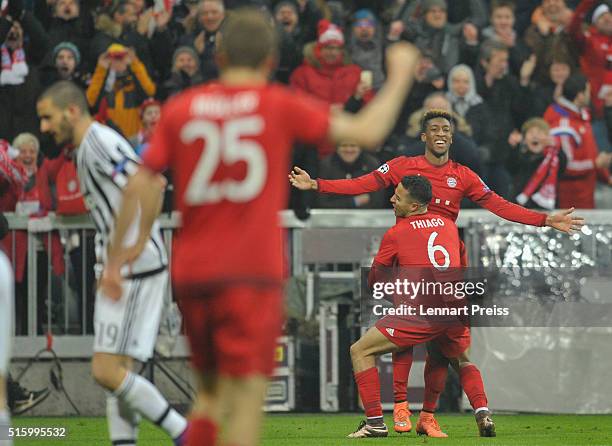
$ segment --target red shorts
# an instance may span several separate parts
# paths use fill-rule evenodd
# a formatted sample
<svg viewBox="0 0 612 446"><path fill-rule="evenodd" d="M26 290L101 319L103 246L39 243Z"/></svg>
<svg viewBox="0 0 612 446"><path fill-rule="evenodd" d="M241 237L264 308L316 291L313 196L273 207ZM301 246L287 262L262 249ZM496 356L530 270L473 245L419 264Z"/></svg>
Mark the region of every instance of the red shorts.
<svg viewBox="0 0 612 446"><path fill-rule="evenodd" d="M459 323L445 324L440 324L432 326L418 326L410 327L403 326L399 327L395 324L389 324L383 317L375 325L378 330L394 344L403 349L419 344L431 341L435 342L439 347L444 356L448 358L456 358L469 347L471 341L469 328Z"/></svg>
<svg viewBox="0 0 612 446"><path fill-rule="evenodd" d="M256 374L270 375L274 368L274 353L278 336L281 334L283 319L283 293L281 287L258 287L251 284L221 287L208 291L198 291L197 287L176 287L175 291L183 316L185 329L189 339L194 367L200 372L214 372L221 375L240 376Z"/></svg>

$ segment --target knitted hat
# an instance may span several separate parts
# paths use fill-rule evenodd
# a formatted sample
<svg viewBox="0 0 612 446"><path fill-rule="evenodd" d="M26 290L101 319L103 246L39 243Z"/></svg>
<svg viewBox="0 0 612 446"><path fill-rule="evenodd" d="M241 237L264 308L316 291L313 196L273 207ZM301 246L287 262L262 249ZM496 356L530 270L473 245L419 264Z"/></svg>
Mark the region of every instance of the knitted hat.
<svg viewBox="0 0 612 446"><path fill-rule="evenodd" d="M77 67L80 64L81 56L80 52L76 46L72 43L68 41L60 42L60 43L54 47L52 55L53 61L55 61L60 51L64 49L68 50L72 52L76 62Z"/></svg>
<svg viewBox="0 0 612 446"><path fill-rule="evenodd" d="M594 23L603 15L610 12L610 7L606 4L600 4L594 11L592 15L592 23Z"/></svg>
<svg viewBox="0 0 612 446"><path fill-rule="evenodd" d="M333 45L344 46L344 36L340 28L334 24L326 20L320 20L318 24L318 36L317 43L321 46Z"/></svg>
<svg viewBox="0 0 612 446"><path fill-rule="evenodd" d="M175 63L178 56L183 53L187 53L191 55L196 62L196 63L199 67L199 57L196 51L192 47L188 46L181 46L176 49L173 54L172 61L172 65L173 67Z"/></svg>
<svg viewBox="0 0 612 446"><path fill-rule="evenodd" d="M423 14L427 13L431 8L435 7L439 7L445 10L449 9L448 8L446 0L423 0L422 7Z"/></svg>
<svg viewBox="0 0 612 446"><path fill-rule="evenodd" d="M367 26L376 27L377 21L375 16L371 10L363 8L355 12L354 17L354 22L353 26Z"/></svg>

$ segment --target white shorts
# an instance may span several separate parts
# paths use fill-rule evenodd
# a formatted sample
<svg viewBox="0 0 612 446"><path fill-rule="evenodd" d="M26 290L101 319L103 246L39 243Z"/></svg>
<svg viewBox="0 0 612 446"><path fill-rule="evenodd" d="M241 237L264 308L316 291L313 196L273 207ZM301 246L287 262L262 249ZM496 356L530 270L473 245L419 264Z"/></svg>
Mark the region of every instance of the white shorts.
<svg viewBox="0 0 612 446"><path fill-rule="evenodd" d="M11 340L13 332L13 313L14 291L14 277L10 262L4 253L0 250L0 376L6 377L8 370L8 365L10 361Z"/></svg>
<svg viewBox="0 0 612 446"><path fill-rule="evenodd" d="M94 312L94 352L109 353L129 356L140 361L145 361L152 357L158 332L165 294L168 290L169 275L167 269L157 274L139 279L131 279L123 281L123 297L118 301L112 300L97 291Z"/></svg>

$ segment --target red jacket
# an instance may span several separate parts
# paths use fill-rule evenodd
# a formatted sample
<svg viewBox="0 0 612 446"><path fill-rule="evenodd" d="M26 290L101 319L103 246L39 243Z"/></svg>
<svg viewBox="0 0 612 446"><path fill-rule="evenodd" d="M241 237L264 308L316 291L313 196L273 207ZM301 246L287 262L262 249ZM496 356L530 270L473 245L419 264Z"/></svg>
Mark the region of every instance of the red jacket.
<svg viewBox="0 0 612 446"><path fill-rule="evenodd" d="M360 80L361 68L354 64L344 62L343 64L335 67L326 67L321 64L320 58L316 56L316 45L307 45L305 49L305 56L304 61L292 74L290 78L290 85L294 88L301 90L331 104L339 105L343 106L354 93ZM318 147L320 157L324 157L334 152L335 147L330 144L325 144Z"/></svg>
<svg viewBox="0 0 612 446"><path fill-rule="evenodd" d="M551 132L564 152L568 160L566 169L559 182L559 208L566 208L573 207L585 209L591 209L595 207L594 195L597 177L606 182L609 180L610 174L606 169L596 169L595 160L598 154L598 149L593 133L588 112L578 110L575 105L564 98L560 98L545 111L544 118L551 127Z"/></svg>
<svg viewBox="0 0 612 446"><path fill-rule="evenodd" d="M580 59L581 69L590 82L591 90L591 101L593 108L595 118L601 118L603 114L603 101L599 96L600 89L605 82L606 74L612 72L612 36L608 36L601 33L594 26L590 26L587 30L583 30L582 24L585 20L587 14L599 0L583 0L576 9L568 30L568 31L580 49L581 55Z"/></svg>
<svg viewBox="0 0 612 446"><path fill-rule="evenodd" d="M46 159L38 172L37 179L37 185L40 191L40 198L42 206L45 210L50 210L52 206L52 201L50 184L55 182L57 199L56 212L59 215L71 215L84 214L88 212L85 205L78 178L75 163L70 150L66 149L63 154L54 159Z"/></svg>

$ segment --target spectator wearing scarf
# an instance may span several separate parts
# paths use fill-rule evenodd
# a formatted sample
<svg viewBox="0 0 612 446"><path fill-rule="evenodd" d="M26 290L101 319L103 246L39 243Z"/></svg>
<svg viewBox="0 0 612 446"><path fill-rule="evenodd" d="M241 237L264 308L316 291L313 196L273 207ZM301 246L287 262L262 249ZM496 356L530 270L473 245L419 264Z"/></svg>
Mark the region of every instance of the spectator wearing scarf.
<svg viewBox="0 0 612 446"><path fill-rule="evenodd" d="M541 118L531 118L523 124L521 131L522 141L510 152L508 163L508 169L513 177L513 191L514 201L528 208L555 209L558 191L558 180L565 170L567 163L567 159L565 155L555 143L550 134L550 128L546 121Z"/></svg>

